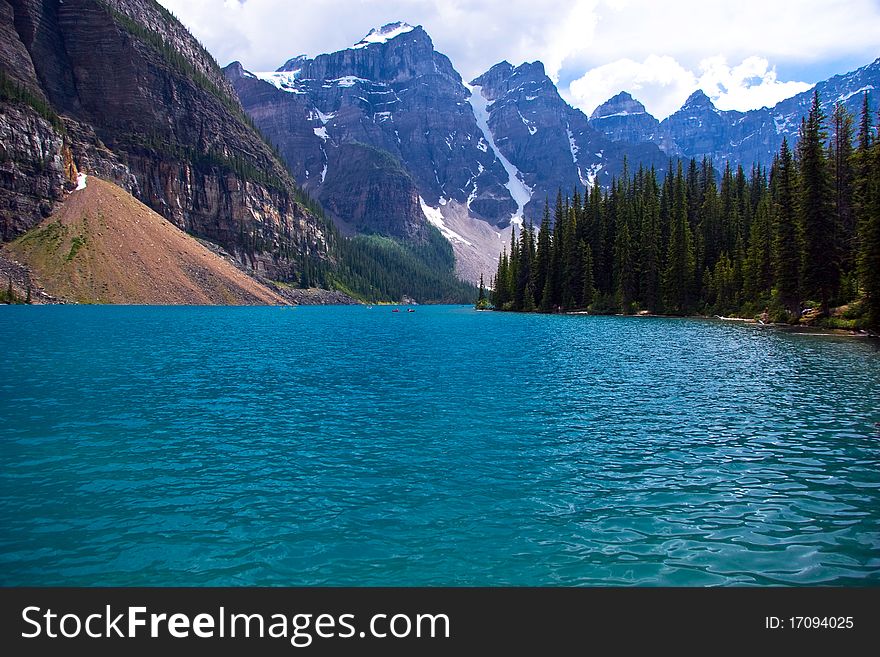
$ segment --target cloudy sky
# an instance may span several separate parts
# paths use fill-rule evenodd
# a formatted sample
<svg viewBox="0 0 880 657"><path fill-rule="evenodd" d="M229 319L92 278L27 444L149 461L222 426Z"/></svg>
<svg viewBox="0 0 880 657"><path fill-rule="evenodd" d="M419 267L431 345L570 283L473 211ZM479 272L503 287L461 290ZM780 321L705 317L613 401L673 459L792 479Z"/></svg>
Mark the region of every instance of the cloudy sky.
<svg viewBox="0 0 880 657"><path fill-rule="evenodd" d="M237 59L249 70L273 70L297 54L315 55L345 48L360 40L372 27L399 20L423 26L467 82L505 58L515 65L527 61L541 60L569 103L588 113L617 92L628 90L660 119L677 110L691 92L702 87L719 108L744 110L769 105L804 90L819 80L860 67L880 57L880 0L275 0L158 0L179 17L223 65Z"/></svg>

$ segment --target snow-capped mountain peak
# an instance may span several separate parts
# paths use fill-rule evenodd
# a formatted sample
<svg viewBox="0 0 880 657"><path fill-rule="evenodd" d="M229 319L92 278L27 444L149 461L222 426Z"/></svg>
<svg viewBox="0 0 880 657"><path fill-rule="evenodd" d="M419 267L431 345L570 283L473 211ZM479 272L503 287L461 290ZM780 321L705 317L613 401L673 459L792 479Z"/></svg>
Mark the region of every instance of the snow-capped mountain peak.
<svg viewBox="0 0 880 657"><path fill-rule="evenodd" d="M353 46L355 48L364 48L371 44L378 44L385 43L401 35L413 31L415 27L407 23L399 21L387 24L379 28L374 28L360 41Z"/></svg>

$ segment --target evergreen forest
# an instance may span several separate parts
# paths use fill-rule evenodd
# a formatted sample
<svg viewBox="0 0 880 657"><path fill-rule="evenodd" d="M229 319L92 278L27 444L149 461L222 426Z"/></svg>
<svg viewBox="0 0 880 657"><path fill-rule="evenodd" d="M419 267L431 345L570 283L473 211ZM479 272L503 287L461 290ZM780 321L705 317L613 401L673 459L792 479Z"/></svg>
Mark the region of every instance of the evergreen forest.
<svg viewBox="0 0 880 657"><path fill-rule="evenodd" d="M797 145L783 142L769 170L754 165L747 174L742 167L716 172L708 159L672 162L662 177L653 169L628 170L607 189L594 186L581 195L577 188L569 198L558 193L553 214L547 202L539 228L529 225L512 235L510 246L500 256L491 297L495 309L529 312L647 313L677 315L702 314L749 317L776 322L817 321L840 327L880 326L880 141L871 123L866 92L860 117L855 118L838 104L830 117L823 114L818 94L814 94L808 116L802 118Z"/></svg>

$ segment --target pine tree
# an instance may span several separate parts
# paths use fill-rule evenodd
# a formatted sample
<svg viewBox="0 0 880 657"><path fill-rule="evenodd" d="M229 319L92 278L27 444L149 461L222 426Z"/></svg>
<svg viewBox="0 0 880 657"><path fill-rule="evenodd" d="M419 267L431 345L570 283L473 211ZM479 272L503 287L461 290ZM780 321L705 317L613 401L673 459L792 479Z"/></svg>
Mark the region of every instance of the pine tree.
<svg viewBox="0 0 880 657"><path fill-rule="evenodd" d="M639 283L642 305L652 312L658 312L660 308L660 274L662 265L659 250L661 242L660 231L659 191L653 167L647 175L645 186L643 206L640 252L641 275Z"/></svg>
<svg viewBox="0 0 880 657"><path fill-rule="evenodd" d="M537 239L535 264L533 275L532 287L535 292L535 304L542 309L546 308L543 295L547 283L551 262L551 232L550 225L549 204L545 200L544 212Z"/></svg>
<svg viewBox="0 0 880 657"><path fill-rule="evenodd" d="M535 257L534 244L534 232L531 224L523 227L520 236L518 252L518 265L516 269L516 274L514 298L514 309L529 312L535 309L534 296L532 285L532 268Z"/></svg>
<svg viewBox="0 0 880 657"><path fill-rule="evenodd" d="M838 255L840 266L847 289L842 291L842 301L849 301L855 294L854 284L856 223L853 204L854 154L852 143L853 139L853 118L842 104L837 103L832 114L833 136L829 159L832 166L833 198L835 213L835 250Z"/></svg>
<svg viewBox="0 0 880 657"><path fill-rule="evenodd" d="M864 184L864 196L861 202L861 212L858 266L865 299L866 312L869 325L875 328L880 328L880 140L868 138L864 140L871 142L867 150L866 164L862 166L868 181Z"/></svg>
<svg viewBox="0 0 880 657"><path fill-rule="evenodd" d="M853 156L853 174L854 178L852 187L853 199L853 208L856 224L856 236L853 248L856 255L856 261L859 283L863 292L872 274L866 267L866 258L865 242L870 223L872 207L871 199L874 172L872 177L873 166L872 137L868 93L864 92L856 149Z"/></svg>
<svg viewBox="0 0 880 657"><path fill-rule="evenodd" d="M784 137L778 159L771 177L771 187L774 197L773 215L775 219L775 227L773 241L773 263L777 295L780 304L791 316L800 317L800 305L799 283L800 275L800 238L796 216L795 202L796 184L793 157Z"/></svg>
<svg viewBox="0 0 880 657"><path fill-rule="evenodd" d="M561 301L563 308L567 310L576 307L579 303L582 286L582 261L577 240L577 229L575 213L569 208L563 233L562 243L563 261Z"/></svg>
<svg viewBox="0 0 880 657"><path fill-rule="evenodd" d="M716 263L723 247L722 241L721 204L713 172L710 164L707 172L713 176L706 180L701 207L699 227L698 231L699 237L695 241L695 257L698 289L702 289L707 282L701 280L703 273Z"/></svg>
<svg viewBox="0 0 880 657"><path fill-rule="evenodd" d="M637 272L633 260L633 247L631 241L628 223L624 217L618 224L618 232L615 247L615 264L617 284L617 302L623 313L628 312L636 298L637 280Z"/></svg>
<svg viewBox="0 0 880 657"><path fill-rule="evenodd" d="M509 279L509 261L506 249L504 249L499 257L499 262L495 279L495 287L492 296L492 302L495 307L500 310L504 310L510 301L512 296L508 285Z"/></svg>
<svg viewBox="0 0 880 657"><path fill-rule="evenodd" d="M484 278L482 272L480 277L478 297L475 306L476 309L481 310L486 308L489 306L489 302L487 298L485 289L484 284Z"/></svg>
<svg viewBox="0 0 880 657"><path fill-rule="evenodd" d="M516 226L512 226L511 231L510 250L508 262L506 286L508 298L508 302L511 310L519 310L516 300L517 292L517 283L519 279L518 271L520 263L519 244L516 231Z"/></svg>
<svg viewBox="0 0 880 657"><path fill-rule="evenodd" d="M818 92L813 93L813 100L808 116L802 123L798 150L799 158L800 181L798 199L798 210L802 223L803 247L802 274L802 291L807 297L819 300L823 312L827 312L830 302L839 283L839 267L836 249L834 225L828 170L823 144L826 134L824 130L824 115L821 109Z"/></svg>
<svg viewBox="0 0 880 657"><path fill-rule="evenodd" d="M548 275L550 296L546 297L542 292L542 306L551 310L561 306L565 257L564 246L565 224L567 215L562 197L561 190L559 190L557 196L554 212L554 224L551 238L552 244Z"/></svg>
<svg viewBox="0 0 880 657"><path fill-rule="evenodd" d="M690 230L687 218L687 203L684 178L680 162L674 184L674 196L670 221L670 233L668 243L667 263L663 278L663 288L666 311L676 314L686 314L692 310L692 289L694 282L695 261Z"/></svg>
<svg viewBox="0 0 880 657"><path fill-rule="evenodd" d="M709 296L707 300L715 314L727 315L737 311L737 286L733 264L725 251L720 257L710 277L709 284Z"/></svg>
<svg viewBox="0 0 880 657"><path fill-rule="evenodd" d="M608 235L605 201L602 191L598 185L594 185L590 191L587 214L589 226L587 231L593 257L594 269L594 283L598 294L606 294L610 288L610 282L608 274L610 270L609 262L606 257L607 233Z"/></svg>
<svg viewBox="0 0 880 657"><path fill-rule="evenodd" d="M699 220L699 214L702 196L700 192L701 182L696 159L691 158L688 167L687 177L686 178L688 222L692 233L696 230Z"/></svg>
<svg viewBox="0 0 880 657"><path fill-rule="evenodd" d="M771 206L769 194L765 192L758 204L754 219L751 224L748 253L744 267L744 296L747 301L759 301L770 289L772 281L772 229Z"/></svg>
<svg viewBox="0 0 880 657"><path fill-rule="evenodd" d="M593 302L596 292L594 285L593 266L592 252L590 246L587 242L582 240L581 245L583 277L583 282L581 296L581 307L588 308Z"/></svg>

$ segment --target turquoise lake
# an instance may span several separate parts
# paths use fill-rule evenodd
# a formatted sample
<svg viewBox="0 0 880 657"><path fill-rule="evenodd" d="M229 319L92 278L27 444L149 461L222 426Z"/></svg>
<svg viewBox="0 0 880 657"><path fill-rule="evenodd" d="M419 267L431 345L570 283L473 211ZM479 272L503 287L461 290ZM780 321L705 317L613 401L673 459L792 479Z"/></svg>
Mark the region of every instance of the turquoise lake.
<svg viewBox="0 0 880 657"><path fill-rule="evenodd" d="M784 333L773 329L707 320L502 314L442 305L393 314L389 307L203 308L204 307L0 307L0 585L879 585L880 575L880 350L875 340Z"/></svg>

